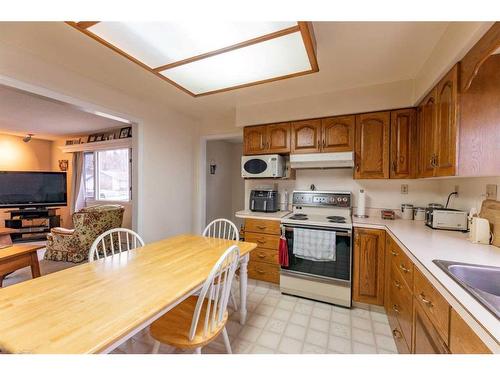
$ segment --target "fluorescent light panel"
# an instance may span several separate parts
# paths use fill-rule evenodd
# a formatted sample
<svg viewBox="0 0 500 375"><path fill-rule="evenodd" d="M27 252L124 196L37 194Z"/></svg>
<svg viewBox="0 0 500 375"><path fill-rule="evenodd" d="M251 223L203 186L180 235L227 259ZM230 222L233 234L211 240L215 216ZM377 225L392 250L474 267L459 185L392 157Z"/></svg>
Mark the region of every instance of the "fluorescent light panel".
<svg viewBox="0 0 500 375"><path fill-rule="evenodd" d="M226 47L258 37L295 26L298 22L188 22L100 22L88 28L88 30L151 68L155 68Z"/></svg>
<svg viewBox="0 0 500 375"><path fill-rule="evenodd" d="M190 91L196 95L232 87L293 74L311 70L311 66L300 31L287 35L203 59L162 71L161 74Z"/></svg>

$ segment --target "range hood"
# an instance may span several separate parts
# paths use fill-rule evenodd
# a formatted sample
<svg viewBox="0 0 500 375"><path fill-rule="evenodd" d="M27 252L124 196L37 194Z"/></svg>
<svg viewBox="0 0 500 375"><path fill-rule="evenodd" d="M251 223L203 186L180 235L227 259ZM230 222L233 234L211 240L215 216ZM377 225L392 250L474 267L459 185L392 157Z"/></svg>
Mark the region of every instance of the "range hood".
<svg viewBox="0 0 500 375"><path fill-rule="evenodd" d="M354 152L335 152L331 153L322 153L300 154L290 154L290 167L294 169L331 168L352 168L354 165Z"/></svg>

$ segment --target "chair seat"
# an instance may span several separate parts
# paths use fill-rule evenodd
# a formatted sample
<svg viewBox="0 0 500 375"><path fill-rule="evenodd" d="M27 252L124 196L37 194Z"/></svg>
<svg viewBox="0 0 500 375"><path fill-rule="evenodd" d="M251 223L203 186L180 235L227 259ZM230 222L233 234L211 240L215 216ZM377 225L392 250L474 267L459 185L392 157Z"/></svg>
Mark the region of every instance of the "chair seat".
<svg viewBox="0 0 500 375"><path fill-rule="evenodd" d="M228 318L227 310L224 314L223 320L215 330L206 336L203 336L204 322L202 316L204 320L208 300L206 298L201 310L200 319L197 325L196 333L193 340L189 340L189 333L195 308L198 300L198 296L191 296L154 322L150 327L151 336L156 340L162 343L184 349L192 349L204 346L216 338L224 327Z"/></svg>

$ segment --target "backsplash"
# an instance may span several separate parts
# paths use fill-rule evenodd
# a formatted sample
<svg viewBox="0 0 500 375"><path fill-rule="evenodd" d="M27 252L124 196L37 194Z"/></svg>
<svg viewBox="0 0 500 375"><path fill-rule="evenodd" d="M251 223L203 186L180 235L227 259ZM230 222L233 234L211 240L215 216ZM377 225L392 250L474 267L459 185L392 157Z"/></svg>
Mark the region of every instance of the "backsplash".
<svg viewBox="0 0 500 375"><path fill-rule="evenodd" d="M480 203L485 197L486 184L495 184L500 185L500 177L429 179L399 180L353 180L352 175L352 169L305 169L296 171L296 180L283 180L263 179L245 180L245 206L247 210L250 190L260 186L271 186L276 182L280 194L286 190L290 193L294 190L309 190L311 184L315 184L316 190L330 190L349 191L353 193L353 207L357 207L357 198L359 189L365 189L367 197L366 206L370 208L382 208L399 209L402 203L408 203L418 206L425 207L429 203L438 203L445 204L448 194L454 190L455 186L459 185L459 196L450 198L450 207L469 211L471 207L480 208ZM401 194L401 184L408 184L408 194Z"/></svg>

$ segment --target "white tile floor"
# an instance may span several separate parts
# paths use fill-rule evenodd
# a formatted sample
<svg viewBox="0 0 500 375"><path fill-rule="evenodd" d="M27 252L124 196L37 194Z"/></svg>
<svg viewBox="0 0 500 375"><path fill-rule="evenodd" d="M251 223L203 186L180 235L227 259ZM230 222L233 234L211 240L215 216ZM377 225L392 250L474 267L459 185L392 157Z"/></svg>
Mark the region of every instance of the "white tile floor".
<svg viewBox="0 0 500 375"><path fill-rule="evenodd" d="M239 314L230 310L230 316L227 327L234 353L251 353L255 354L274 353L291 354L306 353L310 354L329 353L353 353L364 354L377 353L392 354L397 352L386 315L382 313L358 308L348 309L281 294L277 285L249 280L248 295L248 318L245 326L239 325ZM125 342L112 353L147 353L151 351L153 341L146 328L131 339L132 351ZM226 353L220 336L201 351L205 353L216 354ZM185 353L179 350L162 344L159 353Z"/></svg>

